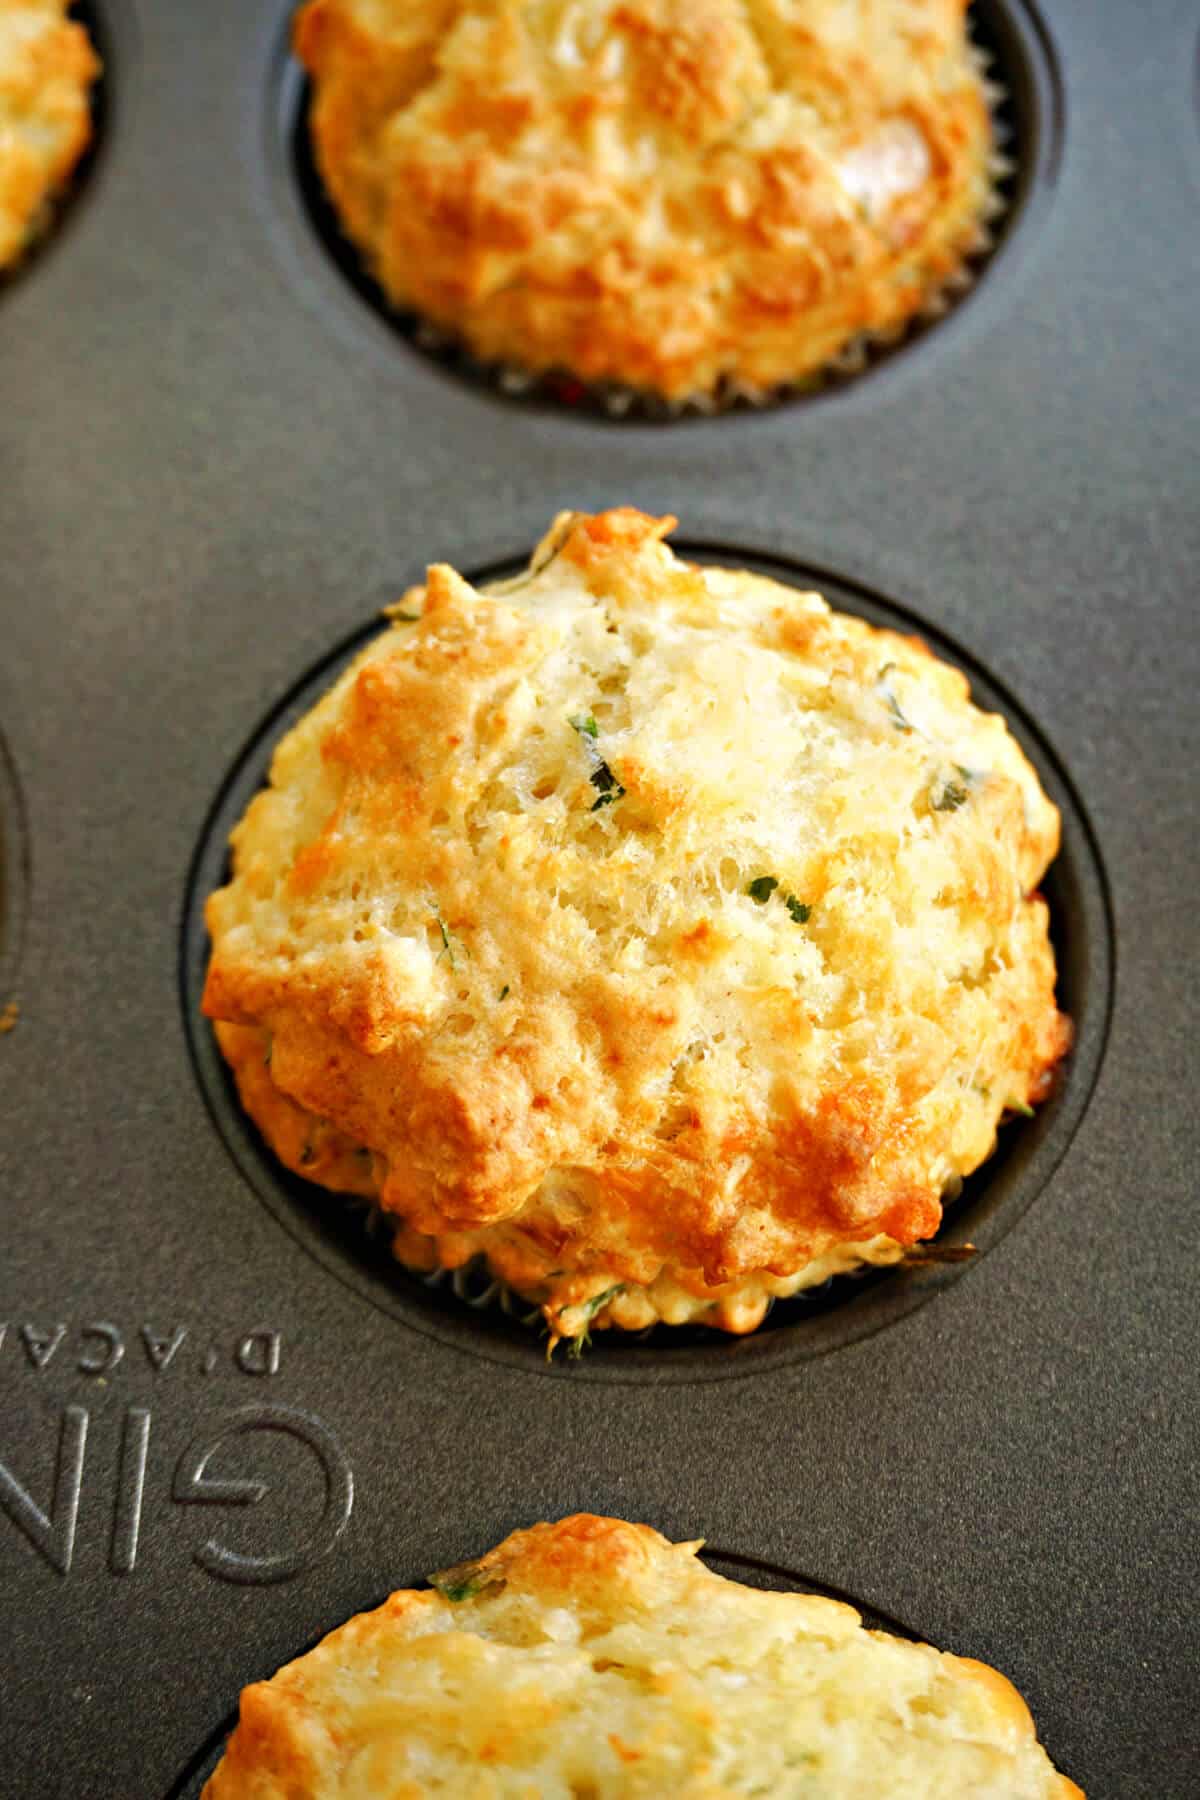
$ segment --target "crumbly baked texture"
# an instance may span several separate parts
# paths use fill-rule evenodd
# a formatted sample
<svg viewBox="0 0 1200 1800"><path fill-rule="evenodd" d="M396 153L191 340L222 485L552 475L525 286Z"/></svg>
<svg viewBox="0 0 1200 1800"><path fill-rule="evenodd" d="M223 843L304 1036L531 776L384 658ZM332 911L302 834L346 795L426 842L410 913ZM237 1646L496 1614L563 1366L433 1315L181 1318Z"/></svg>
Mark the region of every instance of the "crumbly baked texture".
<svg viewBox="0 0 1200 1800"><path fill-rule="evenodd" d="M294 45L314 80L311 133L318 167L345 227L390 297L460 337L477 356L537 371L565 368L589 383L615 382L680 400L731 386L757 394L810 376L865 333L894 333L927 304L986 240L980 226L992 199L992 132L984 84L967 37L963 0L658 0L309 0L297 16Z"/></svg>
<svg viewBox="0 0 1200 1800"><path fill-rule="evenodd" d="M68 0L0 0L0 270L18 257L43 223L48 205L85 150L91 136L90 89L100 65L83 26L68 19Z"/></svg>
<svg viewBox="0 0 1200 1800"><path fill-rule="evenodd" d="M853 1607L816 1596L759 1591L719 1577L697 1559L697 1543L674 1545L647 1526L579 1515L515 1533L480 1560L434 1576L434 1592L403 1591L329 1635L315 1650L242 1693L240 1720L203 1800L349 1800L353 1796L411 1800L444 1793L481 1800L616 1800L671 1795L683 1800L733 1800L734 1796L840 1800L1083 1800L1079 1789L1051 1767L1021 1695L991 1667L864 1628Z"/></svg>
<svg viewBox="0 0 1200 1800"><path fill-rule="evenodd" d="M821 598L745 572L685 564L661 541L674 522L624 510L559 517L524 576L482 593L442 564L276 749L270 779L232 835L233 879L207 902L212 954L203 998L250 1114L286 1166L329 1187L376 1197L397 1223L397 1253L414 1267L459 1266L482 1252L501 1279L542 1306L552 1335L578 1339L592 1325L701 1321L739 1332L758 1324L770 1299L864 1262L889 1262L939 1228L943 1196L992 1151L1001 1117L1042 1099L1070 1031L1056 1007L1047 908L1035 889L1058 844L1059 816L1002 720L972 706L965 677L913 640L832 612Z"/></svg>

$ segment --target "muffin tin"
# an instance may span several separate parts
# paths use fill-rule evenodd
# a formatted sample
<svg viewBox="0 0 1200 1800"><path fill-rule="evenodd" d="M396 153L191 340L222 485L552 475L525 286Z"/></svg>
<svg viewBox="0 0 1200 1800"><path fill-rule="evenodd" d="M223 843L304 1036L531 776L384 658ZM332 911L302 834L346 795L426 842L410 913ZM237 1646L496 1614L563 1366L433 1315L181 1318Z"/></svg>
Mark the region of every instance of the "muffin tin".
<svg viewBox="0 0 1200 1800"><path fill-rule="evenodd" d="M1186 969L1194 948L1197 471L1194 241L1200 174L1193 9L999 1L980 10L1010 93L1018 166L1002 245L961 306L851 381L767 411L663 424L503 396L413 347L363 299L319 227L294 149L302 85L287 61L285 6L106 0L97 17L107 62L98 153L52 238L0 292L0 1006L19 1001L17 1026L0 1038L0 1160L8 1202L0 1274L0 1575L7 1598L2 1790L30 1797L196 1795L240 1690L353 1612L539 1517L588 1507L712 1541L727 1572L835 1589L936 1644L997 1663L1027 1695L1051 1756L1093 1796L1181 1798L1196 1791L1195 1464L1194 1039ZM1077 1044L1057 1097L1035 1122L1013 1125L947 1220L947 1238L984 1251L968 1266L884 1274L777 1311L756 1338L663 1334L546 1365L536 1333L408 1278L344 1208L283 1178L234 1107L193 1000L205 949L198 909L272 739L427 559L495 569L525 554L557 508L629 502L679 515L682 544L818 585L849 610L917 624L1013 722L1064 814L1064 851L1047 886Z"/></svg>

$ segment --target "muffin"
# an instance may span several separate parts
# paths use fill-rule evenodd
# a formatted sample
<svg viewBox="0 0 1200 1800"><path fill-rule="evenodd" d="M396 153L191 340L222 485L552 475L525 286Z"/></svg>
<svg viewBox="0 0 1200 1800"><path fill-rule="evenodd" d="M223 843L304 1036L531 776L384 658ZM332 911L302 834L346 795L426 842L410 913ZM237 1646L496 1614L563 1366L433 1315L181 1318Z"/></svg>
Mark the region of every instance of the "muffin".
<svg viewBox="0 0 1200 1800"><path fill-rule="evenodd" d="M100 66L83 26L68 20L68 0L0 0L0 270L17 259L45 222L50 203L66 181L89 143L91 132L90 90Z"/></svg>
<svg viewBox="0 0 1200 1800"><path fill-rule="evenodd" d="M481 1559L432 1577L433 1591L403 1591L329 1635L312 1652L242 1693L240 1722L202 1800L332 1800L373 1794L413 1800L440 1793L503 1800L677 1796L682 1800L732 1800L736 1796L837 1796L839 1800L938 1800L970 1794L981 1800L1083 1800L1078 1787L1053 1770L1023 1699L1004 1677L983 1664L865 1628L853 1607L818 1596L751 1589L710 1572L698 1559L699 1543L672 1544L649 1527L586 1514L516 1532Z"/></svg>
<svg viewBox="0 0 1200 1800"><path fill-rule="evenodd" d="M752 574L680 561L662 541L675 522L627 509L559 517L522 576L480 592L442 563L276 749L269 780L232 834L232 879L207 900L211 953L203 1000L248 1111L279 1159L315 1183L376 1199L394 1223L397 1254L413 1268L457 1268L482 1255L501 1280L542 1308L551 1336L581 1340L591 1327L698 1321L736 1332L754 1328L771 1300L864 1264L894 1262L940 1227L943 1200L993 1149L1000 1120L1042 1100L1068 1042L1039 880L1058 847L1059 816L1002 720L972 705L966 679L919 642L833 612L822 599Z"/></svg>
<svg viewBox="0 0 1200 1800"><path fill-rule="evenodd" d="M312 77L311 136L317 166L343 226L391 302L430 321L483 361L535 373L567 371L587 385L617 384L679 403L722 395L763 397L783 385L807 381L864 338L893 335L938 300L988 238L982 221L996 208L989 92L967 34L964 0L875 0L851 7L824 0L533 0L309 0L296 17L295 50Z"/></svg>

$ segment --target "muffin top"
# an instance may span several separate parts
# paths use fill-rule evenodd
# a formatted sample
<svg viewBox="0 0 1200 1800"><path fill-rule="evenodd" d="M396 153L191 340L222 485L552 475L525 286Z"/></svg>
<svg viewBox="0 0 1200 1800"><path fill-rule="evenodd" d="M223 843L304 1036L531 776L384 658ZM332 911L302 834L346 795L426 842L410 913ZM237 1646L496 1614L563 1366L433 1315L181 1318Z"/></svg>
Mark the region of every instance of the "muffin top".
<svg viewBox="0 0 1200 1800"><path fill-rule="evenodd" d="M91 131L89 92L100 66L83 27L67 19L68 0L0 0L0 269L17 258L44 221L47 203L66 179L89 142Z"/></svg>
<svg viewBox="0 0 1200 1800"><path fill-rule="evenodd" d="M355 1618L272 1679L243 1691L239 1724L203 1800L350 1800L351 1796L477 1795L492 1800L631 1800L638 1795L713 1800L755 1795L856 1800L943 1800L952 1795L992 1800L1083 1800L1074 1784L1056 1773L1039 1743L1025 1702L1006 1679L987 1666L864 1628L854 1608L821 1597L756 1590L721 1578L697 1560L698 1543L673 1545L651 1528L587 1514L517 1532L482 1559L433 1577L434 1592L398 1591L379 1609Z"/></svg>
<svg viewBox="0 0 1200 1800"><path fill-rule="evenodd" d="M320 171L342 219L389 296L462 337L478 357L645 389L678 401L732 385L756 393L809 376L864 333L892 331L914 315L977 248L989 194L990 119L976 59L967 42L963 0L805 0L396 0L310 0L296 19L296 49L313 77L312 135Z"/></svg>
<svg viewBox="0 0 1200 1800"><path fill-rule="evenodd" d="M244 1100L285 1161L316 1180L370 1192L452 1264L481 1248L512 1284L566 1307L684 1273L697 1293L762 1272L789 1277L843 1245L909 1244L937 1230L943 1191L989 1154L1001 1115L1039 1099L1068 1032L1056 1008L1046 906L1033 892L1058 844L1058 815L1002 720L973 706L965 677L913 640L832 612L821 598L748 573L684 563L662 541L674 521L621 510L559 517L524 576L482 592L441 564L275 751L270 780L233 833L233 879L207 902L212 954L203 1001L239 1071Z"/></svg>

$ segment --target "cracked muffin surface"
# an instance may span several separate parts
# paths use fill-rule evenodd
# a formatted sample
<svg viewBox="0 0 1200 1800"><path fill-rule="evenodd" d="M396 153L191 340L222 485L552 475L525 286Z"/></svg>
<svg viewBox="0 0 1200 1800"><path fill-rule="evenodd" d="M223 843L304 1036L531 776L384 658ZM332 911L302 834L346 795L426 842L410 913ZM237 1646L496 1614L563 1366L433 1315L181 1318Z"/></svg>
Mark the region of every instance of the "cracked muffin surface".
<svg viewBox="0 0 1200 1800"><path fill-rule="evenodd" d="M49 205L63 186L91 139L90 91L100 66L84 27L68 18L68 0L0 0L0 270L17 259L44 224Z"/></svg>
<svg viewBox="0 0 1200 1800"><path fill-rule="evenodd" d="M942 1800L951 1795L987 1800L1084 1800L1078 1788L1052 1768L1020 1693L992 1667L864 1627L852 1606L814 1595L762 1591L720 1577L698 1560L699 1543L673 1544L647 1526L584 1514L516 1532L479 1560L431 1576L433 1591L399 1591L375 1611L358 1615L271 1679L243 1691L239 1724L204 1792L205 1800L345 1800L384 1795L407 1800L448 1793L488 1800L624 1800L671 1794L694 1800L773 1795L783 1800Z"/></svg>
<svg viewBox="0 0 1200 1800"><path fill-rule="evenodd" d="M296 17L295 48L312 76L311 135L318 169L344 226L389 298L461 339L478 358L538 373L560 368L591 384L616 383L681 402L731 387L754 396L812 376L864 335L894 333L937 300L987 238L983 223L994 205L994 148L986 85L968 38L964 0L660 0L309 0Z"/></svg>
<svg viewBox="0 0 1200 1800"><path fill-rule="evenodd" d="M991 1153L1001 1119L1041 1100L1068 1042L1039 882L1058 845L1059 817L1003 720L972 705L966 678L919 642L830 610L822 598L746 572L682 562L662 540L674 522L620 508L594 516L561 514L524 575L481 592L442 563L394 609L392 621L277 746L269 779L232 835L233 878L206 903L212 951L203 998L247 1110L286 1166L327 1187L376 1198L395 1224L396 1253L414 1268L458 1267L483 1254L497 1276L542 1308L552 1336L579 1340L591 1326L700 1321L740 1332L759 1324L770 1300L864 1263L891 1263L939 1228L943 1198Z"/></svg>

